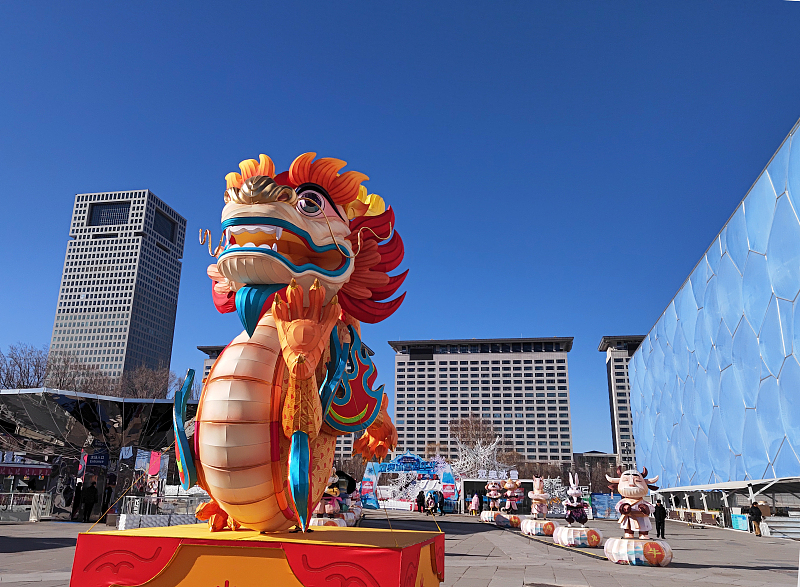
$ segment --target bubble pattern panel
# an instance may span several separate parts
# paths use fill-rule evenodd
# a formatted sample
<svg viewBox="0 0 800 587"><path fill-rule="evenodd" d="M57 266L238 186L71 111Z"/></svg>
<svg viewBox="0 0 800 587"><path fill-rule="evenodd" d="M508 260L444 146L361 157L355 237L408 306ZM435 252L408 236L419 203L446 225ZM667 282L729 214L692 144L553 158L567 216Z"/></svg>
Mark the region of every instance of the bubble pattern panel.
<svg viewBox="0 0 800 587"><path fill-rule="evenodd" d="M800 475L800 281L800 137L792 149L795 126L633 356L629 364L630 394L638 465L660 475L659 486L672 487Z"/></svg>

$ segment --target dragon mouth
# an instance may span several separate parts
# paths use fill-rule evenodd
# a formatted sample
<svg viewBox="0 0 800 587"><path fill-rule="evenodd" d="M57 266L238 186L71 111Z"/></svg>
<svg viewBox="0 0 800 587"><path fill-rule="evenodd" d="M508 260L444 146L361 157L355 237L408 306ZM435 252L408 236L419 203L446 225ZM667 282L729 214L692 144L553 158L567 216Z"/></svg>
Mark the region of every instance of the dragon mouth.
<svg viewBox="0 0 800 587"><path fill-rule="evenodd" d="M333 243L325 245L317 245L307 232L289 222L282 219L262 217L254 218L232 218L222 222L222 228L225 234L227 245L220 255L220 259L229 254L240 253L260 253L273 258L298 273L309 270L317 270L332 276L339 275L346 270L350 260L346 256L349 252L344 246Z"/></svg>

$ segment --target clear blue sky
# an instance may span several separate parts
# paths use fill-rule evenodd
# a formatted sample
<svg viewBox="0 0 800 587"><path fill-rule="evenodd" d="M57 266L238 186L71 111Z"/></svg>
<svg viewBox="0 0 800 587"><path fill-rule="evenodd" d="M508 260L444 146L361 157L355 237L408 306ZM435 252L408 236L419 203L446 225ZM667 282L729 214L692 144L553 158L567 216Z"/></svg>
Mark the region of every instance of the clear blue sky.
<svg viewBox="0 0 800 587"><path fill-rule="evenodd" d="M417 2L284 3L249 2L123 3L3 2L0 6L0 195L3 211L0 347L19 341L40 344L49 342L74 193L149 188L189 220L171 368L180 373L203 362L196 345L225 344L241 329L236 317L215 312L205 271L210 257L195 239L199 228L210 228L218 238L224 178L241 160L266 152L282 170L298 154L308 151L339 158L373 178L367 185L397 209L397 228L406 243L407 300L393 318L364 330L388 390L392 388L392 352L386 340L526 336L575 336L570 362L575 450L611 450L604 356L595 350L603 334L646 334L800 114L799 44L800 2L552 2L467 3Z"/></svg>

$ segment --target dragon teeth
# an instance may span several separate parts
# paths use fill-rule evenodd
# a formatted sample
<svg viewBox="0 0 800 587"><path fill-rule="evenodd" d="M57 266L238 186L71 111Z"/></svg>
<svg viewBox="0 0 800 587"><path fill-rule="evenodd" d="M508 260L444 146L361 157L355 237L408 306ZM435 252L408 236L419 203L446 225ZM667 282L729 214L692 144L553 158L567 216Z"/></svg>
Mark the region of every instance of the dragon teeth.
<svg viewBox="0 0 800 587"><path fill-rule="evenodd" d="M277 227L270 225L241 225L237 226L233 226L226 230L235 235L246 233L254 234L257 233L265 233L270 234L275 233Z"/></svg>
<svg viewBox="0 0 800 587"><path fill-rule="evenodd" d="M281 236L282 236L283 228L279 227L274 227L275 229L276 240L280 240Z"/></svg>

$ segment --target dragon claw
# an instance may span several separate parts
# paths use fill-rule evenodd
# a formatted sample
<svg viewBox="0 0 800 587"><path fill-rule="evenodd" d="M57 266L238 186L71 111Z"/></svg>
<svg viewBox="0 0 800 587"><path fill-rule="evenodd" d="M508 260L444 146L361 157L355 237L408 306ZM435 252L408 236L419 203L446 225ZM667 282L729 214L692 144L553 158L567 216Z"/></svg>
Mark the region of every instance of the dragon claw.
<svg viewBox="0 0 800 587"><path fill-rule="evenodd" d="M360 453L364 459L368 461L374 456L381 460L387 456L388 452L396 447L398 440L396 428L389 417L387 412L388 400L385 393L382 400L380 413L374 422L365 430L363 435L353 443L353 454Z"/></svg>
<svg viewBox="0 0 800 587"><path fill-rule="evenodd" d="M278 332L283 357L293 376L299 379L307 379L314 373L321 357L331 331L339 317L340 308L335 297L328 305L323 306L325 289L317 280L309 291L309 306L304 308L303 303L304 289L293 280L287 288L287 301L282 300L280 295L276 295L273 304L273 314Z"/></svg>
<svg viewBox="0 0 800 587"><path fill-rule="evenodd" d="M207 520L209 525L209 531L214 532L225 530L227 528L231 530L237 530L242 526L231 517L222 509L216 501L212 499L211 501L200 504L196 509L195 517L200 520Z"/></svg>

